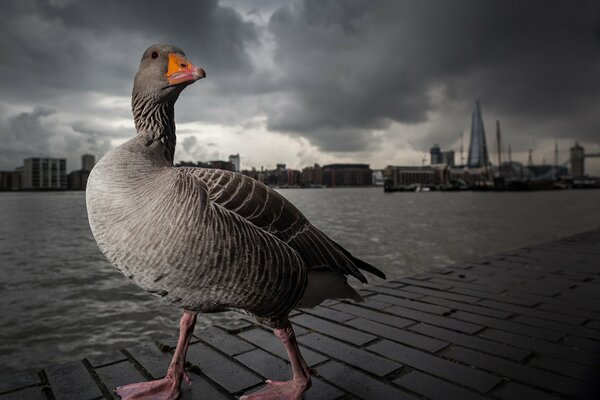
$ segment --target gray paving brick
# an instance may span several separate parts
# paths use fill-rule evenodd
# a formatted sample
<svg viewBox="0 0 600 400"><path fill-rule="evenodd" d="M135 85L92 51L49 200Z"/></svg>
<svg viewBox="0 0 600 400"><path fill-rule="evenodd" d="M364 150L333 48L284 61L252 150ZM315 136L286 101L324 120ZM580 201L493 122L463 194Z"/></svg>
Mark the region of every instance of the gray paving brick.
<svg viewBox="0 0 600 400"><path fill-rule="evenodd" d="M522 361L530 355L531 351L525 350L488 340L482 339L476 336L464 334L441 328L424 324L419 324L408 328L412 331L417 332L469 348L511 359L518 361Z"/></svg>
<svg viewBox="0 0 600 400"><path fill-rule="evenodd" d="M304 396L304 400L332 400L337 399L345 393L343 391L319 378L312 377L312 385L310 389L306 392Z"/></svg>
<svg viewBox="0 0 600 400"><path fill-rule="evenodd" d="M447 314L451 312L451 309L446 307L424 303L420 301L411 300L407 299L403 299L391 296L379 294L372 297L374 299L379 301L412 309L431 313L441 315Z"/></svg>
<svg viewBox="0 0 600 400"><path fill-rule="evenodd" d="M477 303L492 308L520 314L533 316L539 318L555 321L563 322L576 325L582 324L585 320L584 318L571 315L559 314L540 310L536 308L523 307L486 299Z"/></svg>
<svg viewBox="0 0 600 400"><path fill-rule="evenodd" d="M528 366L463 348L457 347L449 349L444 355L447 357L497 373L519 382L531 384L549 389L565 395L576 396L586 399L596 399L593 395L596 389L591 385L586 383Z"/></svg>
<svg viewBox="0 0 600 400"><path fill-rule="evenodd" d="M247 389L263 381L259 376L244 367L234 362L229 358L220 353L218 353L202 343L196 343L189 347L187 359L190 362L198 366L204 374L226 390L231 393L236 393Z"/></svg>
<svg viewBox="0 0 600 400"><path fill-rule="evenodd" d="M400 280L401 283L405 283L405 284L413 286L417 286L434 289L437 290L442 290L442 291L450 289L452 285L445 284L441 284L428 281L417 280L415 279L405 278Z"/></svg>
<svg viewBox="0 0 600 400"><path fill-rule="evenodd" d="M565 343L587 351L596 353L600 353L600 342L581 337L575 336L568 336L564 341Z"/></svg>
<svg viewBox="0 0 600 400"><path fill-rule="evenodd" d="M56 400L93 400L103 395L100 390L84 365L81 361L77 361L51 367L45 370L48 381L52 388Z"/></svg>
<svg viewBox="0 0 600 400"><path fill-rule="evenodd" d="M416 321L428 323L433 325L440 326L462 332L473 334L483 329L483 326L476 323L466 322L448 317L434 315L422 312L411 310L397 306L393 306L386 311L393 313L399 316L410 318ZM453 316L454 314L449 315Z"/></svg>
<svg viewBox="0 0 600 400"><path fill-rule="evenodd" d="M410 291L401 290L388 288L374 287L372 290L380 294L387 294L392 296L410 299L417 299L423 296L422 294L417 293Z"/></svg>
<svg viewBox="0 0 600 400"><path fill-rule="evenodd" d="M495 294L483 291L464 288L455 287L450 290L453 292L474 297L496 300L502 302L519 305L530 307L537 305L540 301L530 300L525 298L512 296L511 295Z"/></svg>
<svg viewBox="0 0 600 400"><path fill-rule="evenodd" d="M393 381L397 384L421 395L433 400L483 400L487 398L475 393L467 390L461 387L453 385L444 381L418 371L413 371Z"/></svg>
<svg viewBox="0 0 600 400"><path fill-rule="evenodd" d="M448 284L454 284L458 283L463 284L468 284L476 280L479 276L466 276L468 275L467 271L461 270L449 270L444 272L439 272L435 275L432 276L431 281L436 282Z"/></svg>
<svg viewBox="0 0 600 400"><path fill-rule="evenodd" d="M119 386L146 381L145 377L128 361L124 361L117 363L108 365L103 367L97 368L95 370L104 385L116 400L120 400L119 396L114 393L114 389Z"/></svg>
<svg viewBox="0 0 600 400"><path fill-rule="evenodd" d="M138 345L129 347L125 349L138 363L142 365L145 370L155 379L163 378L165 375L171 359L171 354L161 352L154 342L147 342Z"/></svg>
<svg viewBox="0 0 600 400"><path fill-rule="evenodd" d="M291 379L292 375L291 367L288 363L277 357L260 349L254 350L234 357L249 368L260 374L263 378L268 379L283 381ZM312 386L304 397L307 400L313 399L328 400L333 400L344 394L342 391L316 377L312 377ZM260 387L249 392L249 393L262 389Z"/></svg>
<svg viewBox="0 0 600 400"><path fill-rule="evenodd" d="M600 340L600 331L593 329L551 321L523 315L520 315L512 318L513 321L533 326L540 327L568 334L576 335L595 340Z"/></svg>
<svg viewBox="0 0 600 400"><path fill-rule="evenodd" d="M371 377L365 374L336 362L331 361L318 368L319 375L328 381L362 399L369 400L380 400L384 399L405 400L417 400L416 397Z"/></svg>
<svg viewBox="0 0 600 400"><path fill-rule="evenodd" d="M457 319L479 324L486 326L519 334L536 337L551 341L556 341L564 336L565 334L550 330L539 328L510 321L496 319L494 318L459 311L452 314L452 317Z"/></svg>
<svg viewBox="0 0 600 400"><path fill-rule="evenodd" d="M208 379L195 373L192 371L187 371L188 375L192 381L192 385L187 385L185 382L180 385L180 400L204 400L208 399L213 400L230 400L232 397L223 393L210 383Z"/></svg>
<svg viewBox="0 0 600 400"><path fill-rule="evenodd" d="M486 286L479 284L475 282L465 281L466 280L458 281L454 280L443 277L437 277L430 280L433 282L443 284L450 284L454 287L471 288L475 287L476 288L487 291L491 293L502 293L505 289L504 287Z"/></svg>
<svg viewBox="0 0 600 400"><path fill-rule="evenodd" d="M337 310L349 313L359 317L389 325L399 328L403 328L410 325L414 324L414 321L402 318L392 315L371 310L361 307L344 303L336 305L332 307Z"/></svg>
<svg viewBox="0 0 600 400"><path fill-rule="evenodd" d="M481 299L479 297L471 296L444 291L434 290L425 288L410 286L405 288L405 290L423 295L444 298L451 300L468 303L470 304L478 301Z"/></svg>
<svg viewBox="0 0 600 400"><path fill-rule="evenodd" d="M443 341L431 338L401 329L396 328L361 318L357 318L347 322L345 324L370 332L379 336L385 338L434 353L440 350L448 345L448 343Z"/></svg>
<svg viewBox="0 0 600 400"><path fill-rule="evenodd" d="M227 333L220 329L215 327L209 327L207 328L196 332L196 336L202 341L211 345L220 351L231 356L252 350L255 348L247 342L240 339L237 336Z"/></svg>
<svg viewBox="0 0 600 400"><path fill-rule="evenodd" d="M265 379L270 379L278 381L285 381L291 379L292 375L292 371L289 363L261 349L254 349L254 350L235 356L234 358L255 372L261 375Z"/></svg>
<svg viewBox="0 0 600 400"><path fill-rule="evenodd" d="M343 322L354 318L354 316L350 314L339 311L334 310L326 307L319 306L314 308L308 309L303 309L303 312L323 318L339 322Z"/></svg>
<svg viewBox="0 0 600 400"><path fill-rule="evenodd" d="M37 371L26 371L28 372L17 373L5 376L0 377L0 393L24 387L41 383L39 375Z"/></svg>
<svg viewBox="0 0 600 400"><path fill-rule="evenodd" d="M487 329L479 335L482 337L508 344L524 349L534 351L544 356L552 356L590 366L594 367L598 367L599 361L598 355L589 352L574 349L566 345L553 343L521 335L493 329Z"/></svg>
<svg viewBox="0 0 600 400"><path fill-rule="evenodd" d="M459 302L430 296L427 296L420 299L420 301L426 302L434 304L446 306L456 310L460 310L469 312L488 316L500 319L505 319L514 314L513 313L489 308L476 305L473 305Z"/></svg>
<svg viewBox="0 0 600 400"><path fill-rule="evenodd" d="M460 384L485 393L499 383L501 379L488 373L463 366L425 352L413 349L403 345L386 340L382 341L368 347L369 350L417 369L428 373Z"/></svg>
<svg viewBox="0 0 600 400"><path fill-rule="evenodd" d="M600 318L597 320L588 321L584 326L587 328L596 329L596 330L600 330Z"/></svg>
<svg viewBox="0 0 600 400"><path fill-rule="evenodd" d="M46 400L47 398L41 386L37 386L33 387L30 387L4 394L0 394L0 400Z"/></svg>
<svg viewBox="0 0 600 400"><path fill-rule="evenodd" d="M320 332L333 337L359 346L372 341L376 339L376 336L363 332L338 324L327 321L323 319L304 314L294 317L292 320L293 322L316 331Z"/></svg>
<svg viewBox="0 0 600 400"><path fill-rule="evenodd" d="M328 355L335 359L339 360L363 370L379 376L384 376L402 367L399 363L392 361L361 349L345 344L317 333L311 333L299 338L303 344Z"/></svg>
<svg viewBox="0 0 600 400"><path fill-rule="evenodd" d="M548 305L563 307L568 306L566 307L574 308L582 310L596 314L600 313L600 307L595 306L594 302L591 302L583 300L579 300L567 299L559 297L549 297L541 296L533 294L519 293L514 293L514 296L517 296L521 298L529 299L533 301L537 301L540 303L539 306Z"/></svg>
<svg viewBox="0 0 600 400"><path fill-rule="evenodd" d="M242 338L267 351L279 357L284 360L289 360L285 349L282 343L271 333L259 328L255 328L238 334ZM300 349L303 357L310 367L328 360L328 358L309 349L300 345Z"/></svg>
<svg viewBox="0 0 600 400"><path fill-rule="evenodd" d="M534 359L530 361L530 364L534 366L549 370L558 374L567 376L592 383L598 382L600 378L600 356L598 360L598 368L592 368L576 363L552 357L544 357L540 359Z"/></svg>
<svg viewBox="0 0 600 400"><path fill-rule="evenodd" d="M514 400L518 399L537 400L559 400L559 397L554 396L545 392L514 382L509 382L493 393L494 396L505 400Z"/></svg>
<svg viewBox="0 0 600 400"><path fill-rule="evenodd" d="M109 364L127 360L126 355L120 351L114 351L112 352L108 352L97 356L89 357L87 359L91 366L95 368L103 366Z"/></svg>
<svg viewBox="0 0 600 400"><path fill-rule="evenodd" d="M354 302L351 304L358 304L362 307L365 307L376 310L378 311L383 310L391 306L389 303L386 303L373 299L372 296L363 299L365 300L361 302Z"/></svg>
<svg viewBox="0 0 600 400"><path fill-rule="evenodd" d="M256 325L254 322L246 319L236 319L234 320L230 320L218 321L214 323L214 325L222 328L231 333L237 333L242 330L250 328Z"/></svg>

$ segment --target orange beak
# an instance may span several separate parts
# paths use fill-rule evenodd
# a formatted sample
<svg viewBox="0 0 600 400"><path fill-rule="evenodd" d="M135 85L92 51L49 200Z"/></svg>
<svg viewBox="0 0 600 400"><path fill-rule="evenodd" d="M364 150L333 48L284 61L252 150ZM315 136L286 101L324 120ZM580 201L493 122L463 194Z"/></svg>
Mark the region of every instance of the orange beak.
<svg viewBox="0 0 600 400"><path fill-rule="evenodd" d="M170 53L169 56L168 69L166 75L170 85L175 85L187 82L192 83L198 80L206 77L205 71L201 68L195 66L187 60L185 56L175 53Z"/></svg>

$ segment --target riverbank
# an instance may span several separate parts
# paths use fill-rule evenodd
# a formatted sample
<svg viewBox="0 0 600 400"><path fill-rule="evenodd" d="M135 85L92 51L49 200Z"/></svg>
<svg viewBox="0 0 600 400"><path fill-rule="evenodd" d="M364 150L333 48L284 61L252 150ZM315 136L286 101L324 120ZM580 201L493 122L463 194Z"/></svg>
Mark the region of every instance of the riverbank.
<svg viewBox="0 0 600 400"><path fill-rule="evenodd" d="M305 399L361 398L366 399L469 399L562 398L597 399L599 395L600 357L600 229L558 240L473 260L364 289L365 303L331 302L314 309L295 313L292 317L306 359L319 373ZM193 385L186 388L183 399L230 399L260 387L265 378L285 379L289 370L283 349L271 333L250 321L233 326L222 325L197 330L188 357ZM159 339L155 342L148 342L102 355L36 371L0 377L0 400L19 399L113 399L112 387L126 383L162 377L169 361L175 338Z"/></svg>

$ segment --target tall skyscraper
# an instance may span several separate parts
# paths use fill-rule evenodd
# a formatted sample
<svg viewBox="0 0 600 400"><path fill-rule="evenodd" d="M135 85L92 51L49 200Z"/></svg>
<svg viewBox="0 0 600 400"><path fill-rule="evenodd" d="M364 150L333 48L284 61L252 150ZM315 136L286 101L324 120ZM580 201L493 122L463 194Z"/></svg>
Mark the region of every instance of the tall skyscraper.
<svg viewBox="0 0 600 400"><path fill-rule="evenodd" d="M476 103L476 108L472 116L471 134L467 166L470 168L476 168L488 166L489 161L485 135L485 131L481 113L481 109L479 99Z"/></svg>
<svg viewBox="0 0 600 400"><path fill-rule="evenodd" d="M86 154L82 156L82 171L85 171L90 172L95 164L95 156L90 154Z"/></svg>
<svg viewBox="0 0 600 400"><path fill-rule="evenodd" d="M434 164L439 164L443 162L442 159L442 152L440 146L436 143L430 150L431 161L429 162L433 165Z"/></svg>
<svg viewBox="0 0 600 400"><path fill-rule="evenodd" d="M579 179L583 178L585 174L584 166L585 154L585 149L576 142L574 146L570 149L571 171L571 176L574 178L579 178Z"/></svg>
<svg viewBox="0 0 600 400"><path fill-rule="evenodd" d="M239 152L238 154L232 155L229 156L229 162L233 164L234 170L236 172L241 172L240 157Z"/></svg>

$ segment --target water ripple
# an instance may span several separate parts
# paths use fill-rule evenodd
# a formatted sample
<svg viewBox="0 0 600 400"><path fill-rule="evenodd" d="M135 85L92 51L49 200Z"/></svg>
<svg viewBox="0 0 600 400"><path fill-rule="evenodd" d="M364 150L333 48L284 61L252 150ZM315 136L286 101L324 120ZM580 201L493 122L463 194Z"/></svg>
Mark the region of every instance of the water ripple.
<svg viewBox="0 0 600 400"><path fill-rule="evenodd" d="M0 299L0 370L3 374L46 366L134 345L139 341L176 335L180 310L147 294L134 286L109 265L99 251L89 229L83 192L55 192L51 193L0 193ZM332 190L281 190L282 194L294 202L314 224L358 256L382 269L392 279L470 258L541 242L600 226L600 191L573 191L538 193L403 193L385 194L379 189L336 189ZM216 321L228 321L238 316L234 312L199 317L199 326L206 326Z"/></svg>

